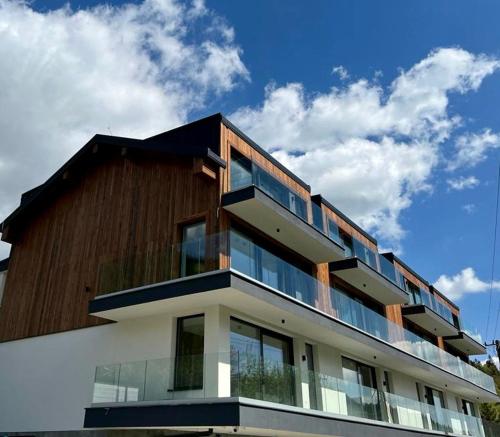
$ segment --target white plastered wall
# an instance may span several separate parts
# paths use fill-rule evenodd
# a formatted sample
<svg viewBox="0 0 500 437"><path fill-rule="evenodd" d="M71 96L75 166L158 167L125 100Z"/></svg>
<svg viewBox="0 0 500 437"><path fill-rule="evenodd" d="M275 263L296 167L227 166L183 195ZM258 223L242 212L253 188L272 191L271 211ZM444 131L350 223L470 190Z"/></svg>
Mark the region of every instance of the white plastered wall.
<svg viewBox="0 0 500 437"><path fill-rule="evenodd" d="M83 426L85 408L90 406L92 401L95 366L170 357L175 355L176 318L192 314L205 314L205 353L211 357L229 355L229 319L223 308L215 306L183 314L174 314L123 321L118 323L13 341L0 344L0 417L0 432L30 432L80 430ZM229 363L214 362L209 359L206 364L206 377L209 372L206 396L225 396L229 394L230 373Z"/></svg>

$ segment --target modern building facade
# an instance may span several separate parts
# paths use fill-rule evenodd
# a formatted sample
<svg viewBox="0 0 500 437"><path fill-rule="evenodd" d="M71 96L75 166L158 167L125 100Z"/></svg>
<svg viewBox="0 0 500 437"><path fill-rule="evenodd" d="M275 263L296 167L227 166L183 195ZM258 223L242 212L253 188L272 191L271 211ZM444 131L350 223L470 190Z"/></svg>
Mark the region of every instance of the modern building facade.
<svg viewBox="0 0 500 437"><path fill-rule="evenodd" d="M217 114L144 140L97 135L42 185L24 194L19 207L2 223L2 239L12 244L10 258L0 264L0 433L104 435L120 434L141 435L359 436L487 435L479 415L478 403L498 400L493 379L470 364L470 356L486 353L481 339L464 323L458 307L392 253L379 253L376 240L298 178L223 117Z"/></svg>

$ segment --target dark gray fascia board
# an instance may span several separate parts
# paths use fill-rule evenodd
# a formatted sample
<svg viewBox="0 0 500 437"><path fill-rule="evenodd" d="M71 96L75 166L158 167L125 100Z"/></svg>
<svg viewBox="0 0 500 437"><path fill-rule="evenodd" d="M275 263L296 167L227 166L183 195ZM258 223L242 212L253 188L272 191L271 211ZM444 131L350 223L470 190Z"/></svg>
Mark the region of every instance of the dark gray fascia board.
<svg viewBox="0 0 500 437"><path fill-rule="evenodd" d="M436 432L409 428L384 422L335 414L324 413L312 410L233 397L168 403L146 404L93 406L85 409L84 428L91 429L143 428L152 427L193 427L200 428L227 427L236 428L241 427L302 434L339 435L351 437L365 435L376 437L398 437L403 436L412 437L435 436Z"/></svg>
<svg viewBox="0 0 500 437"><path fill-rule="evenodd" d="M221 207L232 205L236 203L255 198L259 198L268 203L272 204L274 209L282 211L281 216L288 216L291 222L302 225L306 229L309 234L313 235L316 240L326 240L334 245L343 251L346 250L339 243L335 241L302 218L289 210L267 194L260 188L254 185L249 185L249 186L222 194Z"/></svg>
<svg viewBox="0 0 500 437"><path fill-rule="evenodd" d="M431 308L424 304L411 304L402 306L402 315L412 315L421 314L429 312L443 321L454 328L458 330L455 326L435 311Z"/></svg>

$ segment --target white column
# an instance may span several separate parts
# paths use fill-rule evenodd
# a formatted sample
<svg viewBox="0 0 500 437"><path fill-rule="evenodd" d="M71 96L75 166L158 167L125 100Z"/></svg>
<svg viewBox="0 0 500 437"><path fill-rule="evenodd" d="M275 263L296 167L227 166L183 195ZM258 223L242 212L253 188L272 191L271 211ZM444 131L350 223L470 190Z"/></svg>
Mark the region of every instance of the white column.
<svg viewBox="0 0 500 437"><path fill-rule="evenodd" d="M205 312L205 338L204 342L205 358L205 397L227 397L231 396L230 383L230 324L229 311L223 306L219 305L207 308Z"/></svg>

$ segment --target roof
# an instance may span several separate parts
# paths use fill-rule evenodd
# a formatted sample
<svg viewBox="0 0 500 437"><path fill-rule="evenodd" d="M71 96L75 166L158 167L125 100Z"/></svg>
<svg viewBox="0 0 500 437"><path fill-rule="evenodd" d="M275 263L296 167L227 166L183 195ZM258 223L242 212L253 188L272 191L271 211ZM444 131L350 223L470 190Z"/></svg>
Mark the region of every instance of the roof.
<svg viewBox="0 0 500 437"><path fill-rule="evenodd" d="M213 151L213 144L202 145L202 143L183 143L181 144L177 141L169 141L167 136L159 139L154 138L142 140L122 137L103 135L97 134L89 141L43 184L28 191L22 195L20 204L0 225L2 233L8 224L36 208L42 201L63 183L65 176L70 170L74 171L79 169L95 155L95 146L105 146L107 151L113 148L124 148L162 154L190 157L196 157L205 158L213 164L217 166L225 168L226 164L224 160Z"/></svg>
<svg viewBox="0 0 500 437"><path fill-rule="evenodd" d="M311 191L311 187L277 160L270 153L265 150L238 128L220 113L217 113L192 122L174 129L156 135L147 139L162 142L166 137L171 141L175 141L179 144L192 143L196 144L200 142L208 141L209 143L214 145L213 150L216 154L220 155L220 133L219 124L221 123L240 137L259 153L293 180L309 192Z"/></svg>

